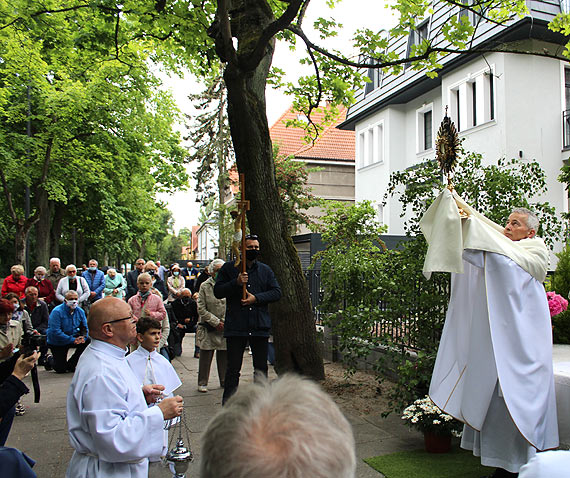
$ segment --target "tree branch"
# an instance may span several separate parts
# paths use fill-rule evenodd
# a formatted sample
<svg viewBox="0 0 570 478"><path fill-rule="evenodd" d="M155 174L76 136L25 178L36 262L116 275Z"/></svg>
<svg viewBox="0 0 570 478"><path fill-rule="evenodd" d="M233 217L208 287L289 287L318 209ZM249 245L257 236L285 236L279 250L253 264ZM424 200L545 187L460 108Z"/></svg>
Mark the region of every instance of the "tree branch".
<svg viewBox="0 0 570 478"><path fill-rule="evenodd" d="M221 52L225 61L237 64L238 60L237 54L233 45L232 35L228 9L228 0L218 0L217 5L216 16L219 26L218 35L216 35L216 40L221 40Z"/></svg>
<svg viewBox="0 0 570 478"><path fill-rule="evenodd" d="M556 59L570 62L570 59L564 58L551 53L543 48L542 52L534 51L510 49L504 47L498 48L477 48L466 50L429 46L423 54L405 58L401 58L393 61L383 62L376 59L379 63L371 64L352 61L330 52L311 42L303 31L295 25L291 25L286 28L299 36L309 48L327 57L347 66L358 68L365 68L380 69L428 59L432 53L464 54L493 53L504 53L523 54Z"/></svg>
<svg viewBox="0 0 570 478"><path fill-rule="evenodd" d="M7 181L5 177L4 173L2 169L0 169L0 178L2 182L2 185L7 204L9 213L14 223L18 223L18 218L15 211L13 206L11 193L9 191Z"/></svg>
<svg viewBox="0 0 570 478"><path fill-rule="evenodd" d="M241 59L240 64L240 68L245 71L249 71L255 69L262 59L265 54L266 48L269 42L277 33L286 29L293 21L299 12L299 11L306 1L308 5L309 0L290 0L289 5L283 14L276 20L270 23L262 32L251 54L245 59Z"/></svg>

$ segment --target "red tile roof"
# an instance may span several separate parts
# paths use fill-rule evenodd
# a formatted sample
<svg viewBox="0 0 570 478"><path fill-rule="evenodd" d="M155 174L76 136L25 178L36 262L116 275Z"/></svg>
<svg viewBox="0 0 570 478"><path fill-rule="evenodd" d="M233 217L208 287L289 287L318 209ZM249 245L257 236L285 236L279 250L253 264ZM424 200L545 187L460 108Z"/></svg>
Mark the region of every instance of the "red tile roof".
<svg viewBox="0 0 570 478"><path fill-rule="evenodd" d="M303 159L333 160L347 162L354 162L355 156L355 131L340 130L335 127L346 119L346 108L340 108L338 119L331 125L326 127L315 141L307 144L303 139L306 134L305 129L294 127L285 127L285 121L297 118L297 113L291 106L270 129L270 135L273 142L279 145L279 152L288 156L292 155L296 158ZM312 112L311 117L316 124L322 122L323 112Z"/></svg>

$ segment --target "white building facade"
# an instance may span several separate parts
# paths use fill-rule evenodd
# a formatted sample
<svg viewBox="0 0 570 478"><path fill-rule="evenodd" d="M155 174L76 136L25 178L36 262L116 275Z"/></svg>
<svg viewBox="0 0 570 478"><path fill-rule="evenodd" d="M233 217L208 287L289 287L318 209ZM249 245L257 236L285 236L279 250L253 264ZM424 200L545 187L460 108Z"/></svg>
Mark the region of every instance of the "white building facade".
<svg viewBox="0 0 570 478"><path fill-rule="evenodd" d="M196 260L207 261L215 259L218 253L218 235L215 220L210 219L203 223L202 223L196 233L197 235L197 249Z"/></svg>
<svg viewBox="0 0 570 478"><path fill-rule="evenodd" d="M372 81L359 96L342 127L356 130L356 160L355 193L356 201L371 200L377 204L379 218L388 228L388 235L404 234L400 203L392 197L382 206L391 174L435 158L435 143L438 128L446 110L456 126L466 151L482 153L484 164L496 164L498 158L536 160L547 175L548 195L536 199L549 202L559 213L568 211L568 193L557 179L561 168L570 155L570 131L565 113L570 107L570 64L560 59L510 53L487 53L449 56L442 61L444 66L436 79L427 78L424 71L405 70L401 75L382 75L375 70L369 70ZM530 15L503 28L480 24L474 45L482 48L504 42L525 50L556 52L567 40L547 30L547 24L561 8L558 2L534 2L528 2ZM452 15L460 15L458 7L434 7L434 14L418 27L419 34L428 36ZM414 32L407 40L402 39L392 47L404 51L418 34Z"/></svg>

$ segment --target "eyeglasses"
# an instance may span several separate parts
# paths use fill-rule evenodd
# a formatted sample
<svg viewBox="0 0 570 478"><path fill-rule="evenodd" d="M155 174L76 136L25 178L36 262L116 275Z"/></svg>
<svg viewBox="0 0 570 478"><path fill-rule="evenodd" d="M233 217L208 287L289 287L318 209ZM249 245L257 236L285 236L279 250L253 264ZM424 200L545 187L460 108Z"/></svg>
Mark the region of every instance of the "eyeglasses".
<svg viewBox="0 0 570 478"><path fill-rule="evenodd" d="M249 234L245 236L245 240L258 240L258 235L254 234Z"/></svg>
<svg viewBox="0 0 570 478"><path fill-rule="evenodd" d="M127 320L132 319L133 319L133 315L131 314L130 316L123 318L110 321L104 322L102 325L115 323L118 322Z"/></svg>

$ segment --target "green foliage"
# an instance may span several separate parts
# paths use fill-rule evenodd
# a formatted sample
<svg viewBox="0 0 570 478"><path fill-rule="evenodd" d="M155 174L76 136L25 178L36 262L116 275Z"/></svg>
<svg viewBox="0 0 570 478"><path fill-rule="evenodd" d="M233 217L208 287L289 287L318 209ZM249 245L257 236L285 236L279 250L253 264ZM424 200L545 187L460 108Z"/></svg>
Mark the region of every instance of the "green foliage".
<svg viewBox="0 0 570 478"><path fill-rule="evenodd" d="M570 344L570 308L565 311L558 314L552 318L553 328L553 342L556 344Z"/></svg>
<svg viewBox="0 0 570 478"><path fill-rule="evenodd" d="M365 201L355 205L334 202L327 204L325 214L321 219L322 240L327 245L326 250L317 254L314 260L321 260L321 274L324 291L321 309L325 314L325 321L339 337L339 349L342 353L345 361L354 369L359 358L367 356L374 345L375 339L371 334L375 324L381 318L378 304L382 286L382 276L377 273L383 261L384 245L379 236L385 229L377 222L375 210L370 202Z"/></svg>
<svg viewBox="0 0 570 478"><path fill-rule="evenodd" d="M569 298L570 286L570 244L567 243L563 250L556 254L558 261L556 270L552 279L551 290L565 298Z"/></svg>
<svg viewBox="0 0 570 478"><path fill-rule="evenodd" d="M289 230L294 234L298 226L303 224L309 226L313 224L313 220L308 213L309 208L321 206L325 201L313 195L308 185L309 174L321 170L318 167L308 168L304 162L294 160L294 157L290 156L280 155L278 146L274 144L273 149L274 154L275 174L276 181Z"/></svg>
<svg viewBox="0 0 570 478"><path fill-rule="evenodd" d="M0 152L5 193L11 195L14 211L3 208L3 222L14 224L23 221L23 192L26 185L31 187L33 213L50 225L56 210L64 211L63 234L74 228L86 238L86 246L90 254L135 254L134 242L150 239L154 220L162 208L154 199L155 192L186 188L188 178L185 168L187 154L180 144L180 136L172 127L180 118L171 96L158 89L160 83L149 67L151 60L142 43L132 39L125 29L115 30L117 12L114 7L102 8L90 5L52 0L40 6L46 10L68 9L58 14L37 14L40 4L27 0L0 1L1 18L11 25L0 30ZM26 136L27 92L30 96L31 137ZM49 234L36 237L36 246L49 240Z"/></svg>

